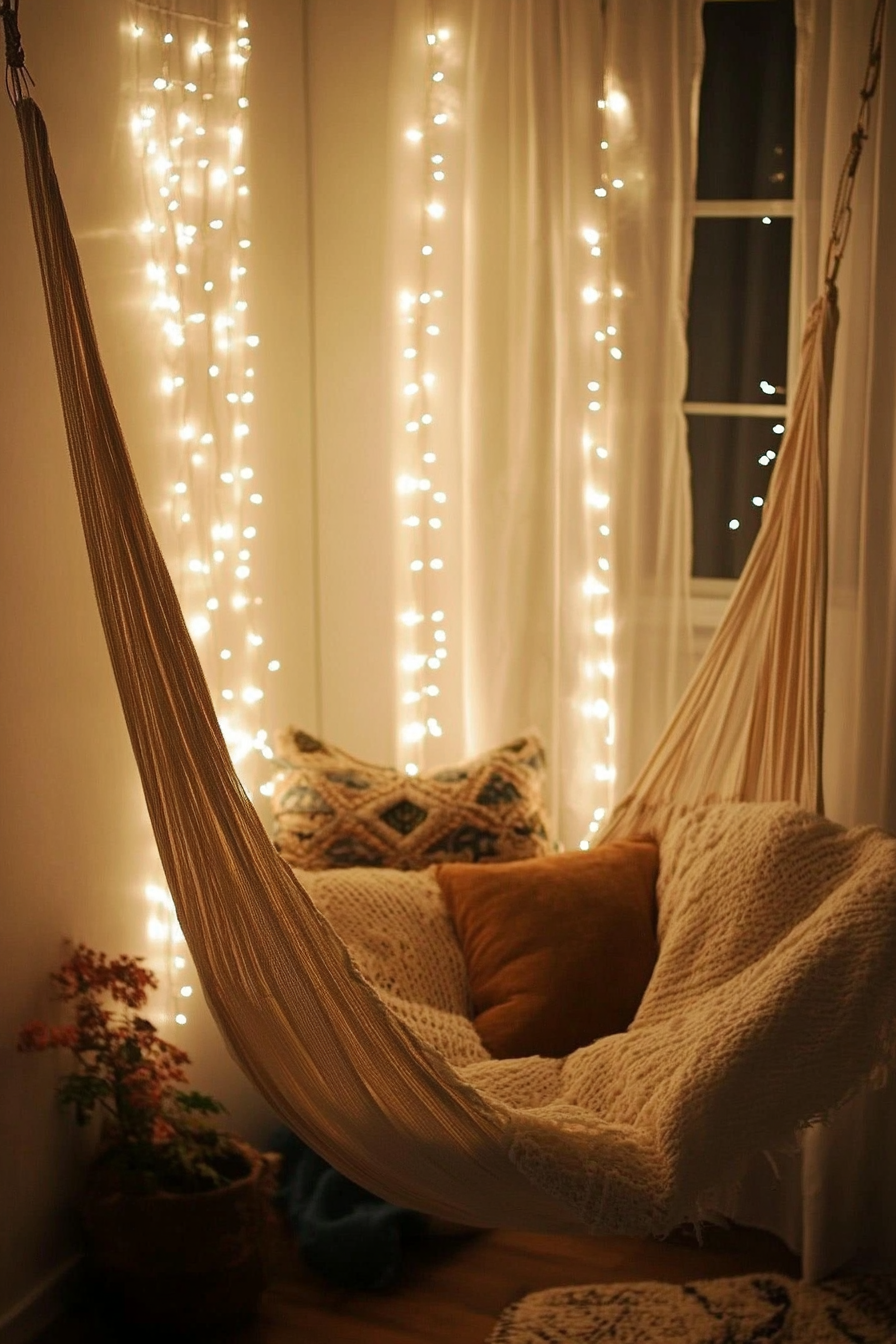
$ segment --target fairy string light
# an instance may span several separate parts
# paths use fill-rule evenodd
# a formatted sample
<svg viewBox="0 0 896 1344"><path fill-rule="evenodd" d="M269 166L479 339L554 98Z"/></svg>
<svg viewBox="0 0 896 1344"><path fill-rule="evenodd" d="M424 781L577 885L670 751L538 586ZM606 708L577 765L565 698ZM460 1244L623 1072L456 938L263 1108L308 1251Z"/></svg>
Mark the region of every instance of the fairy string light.
<svg viewBox="0 0 896 1344"><path fill-rule="evenodd" d="M586 836L580 840L580 848L589 849L613 805L616 770L615 760L613 548L611 530L611 449L606 402L612 383L614 365L623 358L620 330L623 289L613 274L610 220L612 195L624 189L624 179L613 169L610 138L614 116L623 113L627 105L624 94L604 88L595 105L600 168L594 193L594 220L582 228L582 241L589 254L594 278L582 289L582 300L594 317L593 344L582 443L585 460L585 502L588 518L589 570L581 586L587 609L588 640L581 662L582 699L581 713L593 731L594 759L591 767L595 804Z"/></svg>
<svg viewBox="0 0 896 1344"><path fill-rule="evenodd" d="M249 191L245 141L249 103L246 78L251 49L248 19L243 15L226 22L201 18L137 0L130 29L135 58L135 105L131 118L132 139L142 178L145 214L136 227L146 253L147 300L159 326L159 349L152 354L169 489L167 507L170 523L169 566L218 711L223 733L250 797L254 786L252 761L273 756L258 720L268 677L279 670L280 662L269 653L260 623L262 600L254 580L253 552L263 511L263 495L251 453L255 366L259 337L252 328L247 294ZM156 944L166 944L174 971L186 972L187 963L170 893L156 883L145 888L152 910L148 931ZM180 976L176 1021L183 1026L193 987Z"/></svg>
<svg viewBox="0 0 896 1344"><path fill-rule="evenodd" d="M416 256L410 269L415 273L414 288L405 288L398 299L401 328L400 384L403 407L396 485L399 503L403 606L398 618L401 631L399 659L399 752L406 773L417 775L424 758L426 738L439 738L443 731L437 704L445 661L448 657L449 625L445 610L446 579L443 542L447 494L440 484L439 456L436 450L435 418L444 291L439 285L440 241L444 236L446 210L444 191L451 158L451 114L445 65L450 32L436 23L431 5L427 7L425 40L426 90L421 124L410 127L404 133L408 151L420 157L421 200Z"/></svg>

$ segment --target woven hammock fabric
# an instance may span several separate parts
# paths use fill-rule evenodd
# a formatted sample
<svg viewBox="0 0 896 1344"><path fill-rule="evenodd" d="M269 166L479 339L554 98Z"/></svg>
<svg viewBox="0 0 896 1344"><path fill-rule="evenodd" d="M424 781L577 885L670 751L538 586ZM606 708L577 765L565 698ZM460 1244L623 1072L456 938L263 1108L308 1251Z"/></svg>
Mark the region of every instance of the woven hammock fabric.
<svg viewBox="0 0 896 1344"><path fill-rule="evenodd" d="M654 812L668 805L720 800L789 801L823 813L822 778L825 619L827 599L828 411L838 313L833 285L812 306L803 334L799 376L788 427L774 471L760 529L739 582L711 644L654 753L610 819L606 839L649 827Z"/></svg>
<svg viewBox="0 0 896 1344"><path fill-rule="evenodd" d="M561 1061L452 1059L432 1032L432 1006L394 1001L357 967L346 945L274 850L233 769L194 648L140 498L99 355L79 264L37 106L25 95L17 102L27 181L73 469L99 608L126 718L167 880L210 1006L246 1074L300 1136L354 1181L387 1198L456 1222L547 1230L662 1232L707 1208L709 1194L743 1158L838 1103L881 1060L896 1005L890 968L896 955L896 842L872 831L850 833L790 808L709 807L683 822L654 804L680 788L685 805L713 795L804 799L817 774L818 594L812 595L823 508L793 503L818 477L814 457L825 419L833 309L824 299L809 325L797 412L755 559L714 650L715 670L689 699L644 778L667 872L679 876L660 893L662 951L652 986L632 1028ZM705 966L698 956L701 896L730 889L743 935L719 939L720 955ZM732 744L720 739L715 717L734 719L748 708L747 727ZM742 690L736 668L757 657L753 690ZM803 895L781 914L780 891L788 883ZM832 986L847 985L849 1002L832 1012ZM745 1107L742 1088L759 1080L759 1101ZM734 691L723 696L713 682L721 676ZM779 732L788 732L783 775ZM702 835L710 868L698 862Z"/></svg>

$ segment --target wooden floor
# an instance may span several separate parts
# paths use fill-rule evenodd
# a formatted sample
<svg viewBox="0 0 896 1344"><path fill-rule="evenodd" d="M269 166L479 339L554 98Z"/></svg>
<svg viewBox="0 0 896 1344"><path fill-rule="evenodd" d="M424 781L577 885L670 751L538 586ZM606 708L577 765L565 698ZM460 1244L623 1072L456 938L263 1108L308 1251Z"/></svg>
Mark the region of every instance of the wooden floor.
<svg viewBox="0 0 896 1344"><path fill-rule="evenodd" d="M527 1293L543 1288L581 1283L656 1280L676 1282L762 1271L799 1275L799 1261L773 1237L746 1229L708 1229L702 1248L685 1235L660 1243L626 1239L553 1236L506 1232L478 1233L468 1237L435 1239L408 1251L399 1283L385 1292L346 1292L331 1287L309 1274L292 1242L284 1234L273 1249L271 1282L256 1323L217 1339L228 1344L412 1344L483 1344L503 1308ZM128 1344L121 1336L104 1327L88 1304L41 1335L39 1344Z"/></svg>

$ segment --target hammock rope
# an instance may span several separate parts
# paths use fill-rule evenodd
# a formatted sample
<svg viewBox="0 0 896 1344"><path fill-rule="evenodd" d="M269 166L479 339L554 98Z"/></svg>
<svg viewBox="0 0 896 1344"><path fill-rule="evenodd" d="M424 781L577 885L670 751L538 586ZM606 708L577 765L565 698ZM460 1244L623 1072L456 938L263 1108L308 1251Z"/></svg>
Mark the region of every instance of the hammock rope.
<svg viewBox="0 0 896 1344"><path fill-rule="evenodd" d="M244 1071L284 1120L333 1165L376 1194L455 1222L548 1230L665 1231L700 1210L703 1191L735 1161L840 1101L878 1059L878 1025L853 1047L866 1016L877 1024L896 1014L890 968L896 953L896 900L881 874L896 871L895 843L868 836L840 841L833 826L812 817L797 829L844 854L833 877L820 868L816 911L800 927L815 949L794 979L788 962L762 970L760 1003L780 1002L780 1017L757 1033L742 979L730 1022L739 1022L741 1048L711 1034L695 1057L689 1030L673 1045L676 1016L654 1008L635 1031L599 1041L568 1061L490 1060L470 1071L452 1065L363 978L342 942L272 845L234 770L173 585L144 509L100 357L77 253L54 170L43 117L30 94L16 21L19 0L0 0L11 67L6 75L23 143L26 179L72 466L96 595L109 652L163 867L210 1008ZM823 679L818 571L824 540L827 410L836 317L833 283L809 314L792 425L781 452L762 529L727 618L635 793L621 805L614 827L631 830L666 807L706 803L707 797L817 800L820 759L818 717ZM724 1102L767 1040L778 1041L780 1058L769 1065L776 1087L759 1108ZM732 828L766 838L752 849L790 861L792 824L774 812L755 819L732 813ZM845 963L862 995L830 1023L827 972L842 978ZM756 935L772 953L762 903L779 899L766 873L754 892ZM650 994L656 1001L677 962L662 955ZM815 1028L793 1058L795 1024L807 1017ZM842 877L862 864L862 882L844 894ZM605 1111L599 1104L601 1080L614 1083ZM701 1132L718 1105L725 1123ZM708 1110L691 1122L695 1098L704 1097ZM850 938L871 920L876 937ZM827 901L836 902L836 918L823 917ZM801 872L821 861L809 853Z"/></svg>
<svg viewBox="0 0 896 1344"><path fill-rule="evenodd" d="M825 287L830 290L835 285L848 238L852 217L852 200L858 166L865 142L868 138L871 102L876 92L881 71L886 0L878 0L872 23L868 61L860 95L859 113L838 183L825 265Z"/></svg>

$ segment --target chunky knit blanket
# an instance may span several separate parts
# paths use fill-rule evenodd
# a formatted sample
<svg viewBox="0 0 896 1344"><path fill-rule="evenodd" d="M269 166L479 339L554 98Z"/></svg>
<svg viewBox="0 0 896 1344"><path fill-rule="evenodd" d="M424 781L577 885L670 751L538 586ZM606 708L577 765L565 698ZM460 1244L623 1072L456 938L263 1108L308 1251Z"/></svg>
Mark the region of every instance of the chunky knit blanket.
<svg viewBox="0 0 896 1344"><path fill-rule="evenodd" d="M563 1059L491 1060L473 1028L463 960L433 874L362 870L298 874L313 900L347 945L355 964L389 1007L488 1104L503 1113L509 1156L534 1184L563 1201L588 1228L642 1235L710 1215L752 1154L793 1143L794 1130L824 1116L889 1059L896 1008L896 840L869 826L849 831L790 805L726 803L666 812L654 828L661 848L658 892L660 955L636 1019L624 1034L605 1037Z"/></svg>

